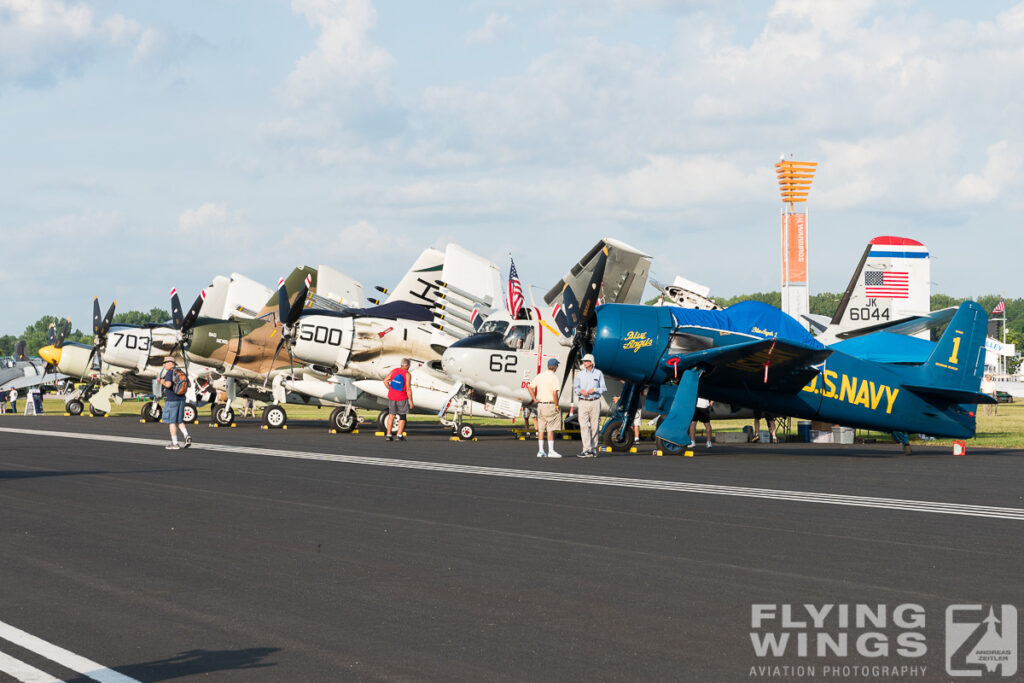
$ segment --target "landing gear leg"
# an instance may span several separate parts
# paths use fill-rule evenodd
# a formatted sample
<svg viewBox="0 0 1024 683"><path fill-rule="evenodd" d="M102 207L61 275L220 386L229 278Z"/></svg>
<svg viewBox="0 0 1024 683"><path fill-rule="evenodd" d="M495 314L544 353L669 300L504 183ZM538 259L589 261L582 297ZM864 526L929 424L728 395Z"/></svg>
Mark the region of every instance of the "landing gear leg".
<svg viewBox="0 0 1024 683"><path fill-rule="evenodd" d="M912 450L909 441L909 435L905 432L892 432L893 436L896 441L902 445L903 451L903 455L912 455Z"/></svg>

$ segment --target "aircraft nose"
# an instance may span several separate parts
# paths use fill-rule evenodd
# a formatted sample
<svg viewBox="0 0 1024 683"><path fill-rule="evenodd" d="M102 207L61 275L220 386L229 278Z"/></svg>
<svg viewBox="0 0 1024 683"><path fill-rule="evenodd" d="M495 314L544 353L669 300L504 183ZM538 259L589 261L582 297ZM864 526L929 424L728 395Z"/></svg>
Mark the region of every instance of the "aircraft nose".
<svg viewBox="0 0 1024 683"><path fill-rule="evenodd" d="M48 363L54 366L58 365L60 361L63 350L52 345L48 345L39 349L39 356Z"/></svg>

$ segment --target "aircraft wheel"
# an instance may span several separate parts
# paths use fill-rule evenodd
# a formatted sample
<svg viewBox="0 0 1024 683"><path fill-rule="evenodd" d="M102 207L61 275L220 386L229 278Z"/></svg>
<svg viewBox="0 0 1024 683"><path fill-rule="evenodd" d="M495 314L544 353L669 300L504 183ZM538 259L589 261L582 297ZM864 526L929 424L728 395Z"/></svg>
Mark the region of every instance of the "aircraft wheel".
<svg viewBox="0 0 1024 683"><path fill-rule="evenodd" d="M603 429L601 435L602 443L616 452L626 452L633 445L632 433L628 432L624 440L619 440L619 431L622 425L622 421L617 419L608 422Z"/></svg>
<svg viewBox="0 0 1024 683"><path fill-rule="evenodd" d="M677 455L682 453L685 449L685 447L671 442L666 441L658 437L656 440L656 448L668 455Z"/></svg>
<svg viewBox="0 0 1024 683"><path fill-rule="evenodd" d="M472 425L463 423L459 425L458 431L458 435L460 439L465 440L470 440L474 437L475 433L475 429Z"/></svg>
<svg viewBox="0 0 1024 683"><path fill-rule="evenodd" d="M183 422L186 424L191 424L197 421L198 414L197 407L192 403L186 403L183 412Z"/></svg>
<svg viewBox="0 0 1024 683"><path fill-rule="evenodd" d="M343 433L350 433L355 429L357 422L357 415L355 410L347 410L344 408L340 407L332 411L329 421L332 428Z"/></svg>
<svg viewBox="0 0 1024 683"><path fill-rule="evenodd" d="M98 417L102 417L106 415L106 412L93 407L91 404L89 407L90 413L94 416Z"/></svg>
<svg viewBox="0 0 1024 683"><path fill-rule="evenodd" d="M223 404L215 404L211 413L212 421L219 426L228 426L234 422L235 415L233 410L229 405Z"/></svg>
<svg viewBox="0 0 1024 683"><path fill-rule="evenodd" d="M141 416L148 422L158 422L162 415L162 408L158 402L151 401L144 404L141 411Z"/></svg>
<svg viewBox="0 0 1024 683"><path fill-rule="evenodd" d="M73 416L77 416L81 414L84 409L84 405L79 399L74 399L66 403L66 409L69 414Z"/></svg>
<svg viewBox="0 0 1024 683"><path fill-rule="evenodd" d="M284 409L280 406L276 405L272 405L264 409L262 419L263 423L272 429L282 428L287 423L287 415Z"/></svg>
<svg viewBox="0 0 1024 683"><path fill-rule="evenodd" d="M377 417L377 423L381 431L383 431L387 429L386 421L388 416L388 410L381 410Z"/></svg>

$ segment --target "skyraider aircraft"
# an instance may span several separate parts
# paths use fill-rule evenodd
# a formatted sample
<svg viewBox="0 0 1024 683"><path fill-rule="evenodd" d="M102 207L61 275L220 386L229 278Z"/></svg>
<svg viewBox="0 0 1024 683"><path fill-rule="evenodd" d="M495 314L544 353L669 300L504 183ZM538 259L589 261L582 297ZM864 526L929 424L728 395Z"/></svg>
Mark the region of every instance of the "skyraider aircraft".
<svg viewBox="0 0 1024 683"><path fill-rule="evenodd" d="M160 393L154 382L162 368L163 358L169 355L177 357L180 363L185 363L180 351L182 318L179 304L172 304L179 316L178 322L140 325L112 324L117 301L114 301L103 316L98 299L94 297L93 310L94 345L58 342L40 349L40 355L62 372L89 382L85 386L64 397L66 410L73 415L81 414L86 400L93 415L103 415L111 410L111 398L120 404L124 390ZM219 275L198 297L188 317L192 322L200 316L216 318L225 315L225 307L242 315L251 308L258 308L274 291L236 273L229 279ZM197 404L205 397L196 391L198 376L210 374L210 369L197 365L189 368L192 384L186 397L185 419L188 423L195 419ZM141 413L146 420L160 420L161 408L158 401L150 401L143 405Z"/></svg>
<svg viewBox="0 0 1024 683"><path fill-rule="evenodd" d="M697 311L683 308L601 305L582 325L577 337L583 349L592 348L597 367L625 383L614 418L604 427L605 444L624 444L642 389L647 386L646 409L666 416L655 433L661 446L676 453L689 443L688 431L697 396L751 407L768 412L890 432L909 454L908 432L965 439L975 435L975 405L995 401L978 391L984 366L985 312L976 302L962 303L938 343L886 332L874 333L825 347L809 335L800 324L774 307L746 301L721 311Z"/></svg>
<svg viewBox="0 0 1024 683"><path fill-rule="evenodd" d="M616 240L605 238L593 247L545 296L546 306L524 307L515 321L505 308L491 312L476 332L452 344L444 353L441 366L445 373L465 386L485 395L487 405L494 405L504 416L513 417L520 412L521 403L531 401L527 386L534 376L546 368L548 359L556 358L564 375L558 404L567 411L573 403L573 392L568 380L580 357L573 346L573 332L581 310L593 307L599 298L615 303L640 303L652 257ZM610 412L610 402L602 398L602 411Z"/></svg>
<svg viewBox="0 0 1024 683"><path fill-rule="evenodd" d="M340 431L351 431L355 424L354 406L366 407L367 396L372 397L370 405L386 405L387 390L381 380L406 357L412 361L412 390L417 410L444 413L454 399L452 381L430 365L440 361L442 351L455 340L462 324L454 318L466 309L456 305L456 298L478 306L490 307L500 294L500 279L495 265L451 243L444 253L427 249L385 303L372 307L339 311L286 308L282 292L280 319L286 320L281 341L290 357L312 370L299 379L283 379L282 387L340 406L332 416L332 425ZM466 399L467 403L449 425L463 438L472 438L473 426L461 424L461 413L468 412L481 416L493 416L481 402ZM446 309L438 311L436 293L444 296ZM441 257L442 263L428 266L423 260Z"/></svg>

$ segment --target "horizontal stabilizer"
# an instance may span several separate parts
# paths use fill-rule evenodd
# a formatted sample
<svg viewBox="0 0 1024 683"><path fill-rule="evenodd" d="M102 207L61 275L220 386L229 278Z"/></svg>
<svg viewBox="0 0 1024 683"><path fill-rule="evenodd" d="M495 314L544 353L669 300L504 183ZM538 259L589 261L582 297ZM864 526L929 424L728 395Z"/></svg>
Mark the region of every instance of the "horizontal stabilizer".
<svg viewBox="0 0 1024 683"><path fill-rule="evenodd" d="M928 399L957 404L994 404L998 401L990 395L977 392L930 386L909 385L905 384L905 388Z"/></svg>
<svg viewBox="0 0 1024 683"><path fill-rule="evenodd" d="M846 339L882 331L905 335L914 335L927 330L937 328L949 322L958 310L955 306L922 315L910 316L889 322L885 322L839 333L835 336L841 339Z"/></svg>

